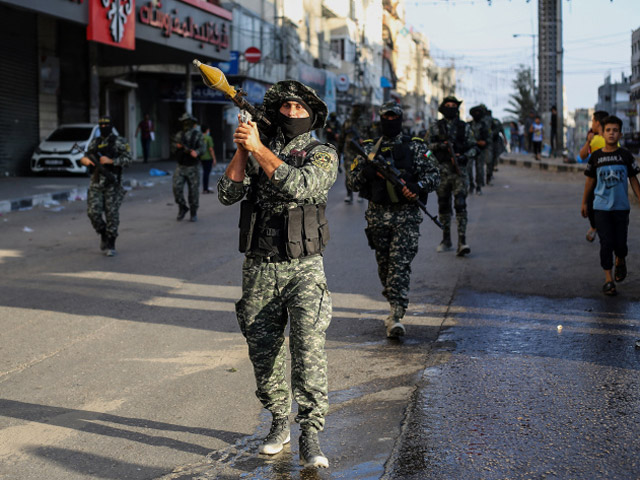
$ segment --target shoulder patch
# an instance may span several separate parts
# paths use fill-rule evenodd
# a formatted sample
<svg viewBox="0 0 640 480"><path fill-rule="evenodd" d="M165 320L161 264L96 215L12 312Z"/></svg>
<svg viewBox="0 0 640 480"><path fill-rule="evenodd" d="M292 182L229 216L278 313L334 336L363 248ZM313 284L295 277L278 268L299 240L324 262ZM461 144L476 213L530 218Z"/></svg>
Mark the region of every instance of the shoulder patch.
<svg viewBox="0 0 640 480"><path fill-rule="evenodd" d="M328 172L331 168L331 165L333 161L333 156L327 152L321 151L313 154L312 164Z"/></svg>

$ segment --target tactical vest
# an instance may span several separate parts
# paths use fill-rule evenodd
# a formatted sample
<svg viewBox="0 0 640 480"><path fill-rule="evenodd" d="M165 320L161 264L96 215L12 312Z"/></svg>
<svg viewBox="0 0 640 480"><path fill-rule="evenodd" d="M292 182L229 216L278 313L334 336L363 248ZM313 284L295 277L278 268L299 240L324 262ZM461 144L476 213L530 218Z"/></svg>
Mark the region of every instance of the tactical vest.
<svg viewBox="0 0 640 480"><path fill-rule="evenodd" d="M405 181L418 182L414 170L414 158L410 146L412 139L409 135L403 135L401 143L386 146L382 143L378 153L387 158L391 157L394 165L403 174L402 177ZM381 205L412 203L408 200L389 182L385 179L376 176L361 193L363 197L374 203ZM377 142L377 139L370 141Z"/></svg>
<svg viewBox="0 0 640 480"><path fill-rule="evenodd" d="M178 164L185 166L193 166L198 164L200 160L198 156L192 157L190 153L183 148L180 151L178 155ZM196 138L199 132L194 128L188 138L187 135L188 132L181 132L181 142L183 146L190 150L196 150Z"/></svg>
<svg viewBox="0 0 640 480"><path fill-rule="evenodd" d="M325 214L326 204L320 204L301 205L279 213L265 212L258 208L255 202L255 184L252 184L249 198L241 201L239 251L248 255L258 257L272 261L281 261L300 258L322 253L328 243L330 237L328 224ZM301 150L292 151L287 157L289 166L300 167L312 150L322 143L314 141ZM261 169L259 175L266 175Z"/></svg>
<svg viewBox="0 0 640 480"><path fill-rule="evenodd" d="M105 156L115 160L119 153L116 147L117 136L111 133L108 137L96 146L96 150L97 162L101 156ZM121 183L122 171L122 167L111 164L105 164L101 166L101 168L111 173L115 178L118 183ZM92 180L97 182L100 178L100 169L95 168L92 174Z"/></svg>
<svg viewBox="0 0 640 480"><path fill-rule="evenodd" d="M461 156L465 154L467 148L466 141L466 123L460 119L456 119L454 122L453 141L452 146L454 153L460 154ZM437 122L438 132L438 142L450 141L449 134L447 130L446 120L440 120ZM444 148L439 148L435 150L435 155L439 163L451 164L451 158L449 152Z"/></svg>

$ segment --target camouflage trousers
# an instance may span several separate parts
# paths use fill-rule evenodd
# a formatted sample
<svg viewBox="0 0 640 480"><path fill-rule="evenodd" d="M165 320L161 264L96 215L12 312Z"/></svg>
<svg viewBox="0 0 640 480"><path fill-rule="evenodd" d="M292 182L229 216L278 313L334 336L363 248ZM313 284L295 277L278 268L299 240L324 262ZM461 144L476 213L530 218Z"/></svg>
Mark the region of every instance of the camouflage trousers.
<svg viewBox="0 0 640 480"><path fill-rule="evenodd" d="M353 193L349 187L348 183L348 179L351 172L351 169L354 158L349 154L343 154L343 165L345 176L345 184L347 195L352 195Z"/></svg>
<svg viewBox="0 0 640 480"><path fill-rule="evenodd" d="M393 206L383 206L370 203L365 216L368 225L365 231L370 246L375 252L379 278L383 287L382 295L386 298L392 307L400 306L404 311L408 307L409 301L408 296L409 292L411 269L411 263L418 251L419 228L423 218L417 207L407 205Z"/></svg>
<svg viewBox="0 0 640 480"><path fill-rule="evenodd" d="M467 173L469 181L469 185L471 189L485 186L485 166L487 162L487 148L479 151L479 155L468 160Z"/></svg>
<svg viewBox="0 0 640 480"><path fill-rule="evenodd" d="M327 288L322 256L316 255L300 259L271 263L258 258L247 257L243 263L242 297L236 304L236 312L239 325L248 345L250 359L253 365L257 388L256 395L264 407L277 417L288 416L291 411L291 397L286 379L286 357L285 330L289 322L290 330L289 348L291 355L291 384L294 398L298 405L296 420L302 426L319 430L324 429L324 419L328 409L327 359L324 347L327 329L330 323L332 310L331 296Z"/></svg>
<svg viewBox="0 0 640 480"><path fill-rule="evenodd" d="M199 165L189 166L177 165L173 175L173 191L176 204L182 207L187 207L184 197L184 186L187 182L188 190L188 205L192 212L197 210L199 205L199 194L200 176Z"/></svg>
<svg viewBox="0 0 640 480"><path fill-rule="evenodd" d="M452 211L452 198L454 208L456 213L457 227L459 236L466 236L467 219L466 200L468 192L468 186L466 174L466 167L461 169L463 174L459 175L448 168L440 168L441 181L437 190L438 202L438 217L443 226L443 232L445 236L450 236Z"/></svg>
<svg viewBox="0 0 640 480"><path fill-rule="evenodd" d="M119 210L126 192L120 183L104 184L92 182L88 188L87 201L88 208L87 214L95 231L99 234L105 233L107 236L115 238L118 236L119 216Z"/></svg>
<svg viewBox="0 0 640 480"><path fill-rule="evenodd" d="M498 164L500 153L498 153L498 149L496 147L492 147L487 157L487 164L486 173L487 183L490 183L493 177L493 173L496 166Z"/></svg>

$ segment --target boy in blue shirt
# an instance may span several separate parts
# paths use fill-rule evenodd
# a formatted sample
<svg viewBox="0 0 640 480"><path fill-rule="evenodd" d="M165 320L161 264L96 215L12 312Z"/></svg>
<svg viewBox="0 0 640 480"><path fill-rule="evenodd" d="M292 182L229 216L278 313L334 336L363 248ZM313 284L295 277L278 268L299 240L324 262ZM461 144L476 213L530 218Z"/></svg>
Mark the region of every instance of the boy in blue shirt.
<svg viewBox="0 0 640 480"><path fill-rule="evenodd" d="M618 146L622 133L622 120L612 115L605 118L602 122L605 147L591 154L585 171L586 179L581 211L583 217L587 217L588 197L593 192L595 196L593 204L595 224L600 240L600 262L605 273L606 281L603 287L603 294L612 296L617 294L615 282L622 282L627 276L626 257L628 252L627 240L630 206L628 198L628 180L636 196L640 201L640 184L636 177L640 169L632 154L627 150ZM614 253L615 255L615 275L612 274Z"/></svg>

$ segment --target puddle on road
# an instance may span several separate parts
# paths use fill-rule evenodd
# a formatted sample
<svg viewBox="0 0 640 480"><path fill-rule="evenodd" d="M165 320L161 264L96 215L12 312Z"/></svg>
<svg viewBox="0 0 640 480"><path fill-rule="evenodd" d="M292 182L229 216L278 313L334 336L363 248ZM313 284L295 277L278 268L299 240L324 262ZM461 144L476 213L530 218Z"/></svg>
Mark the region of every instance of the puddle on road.
<svg viewBox="0 0 640 480"><path fill-rule="evenodd" d="M604 303L601 299L551 299L540 297L519 297L459 291L454 303L465 308L452 316L452 325L446 327L438 339L409 412L403 434L384 478L390 480L424 480L450 478L526 479L531 478L606 478L610 480L636 478L640 467L637 451L637 426L640 421L640 354L634 344L640 336L640 305L633 302ZM564 326L558 334L558 324Z"/></svg>

